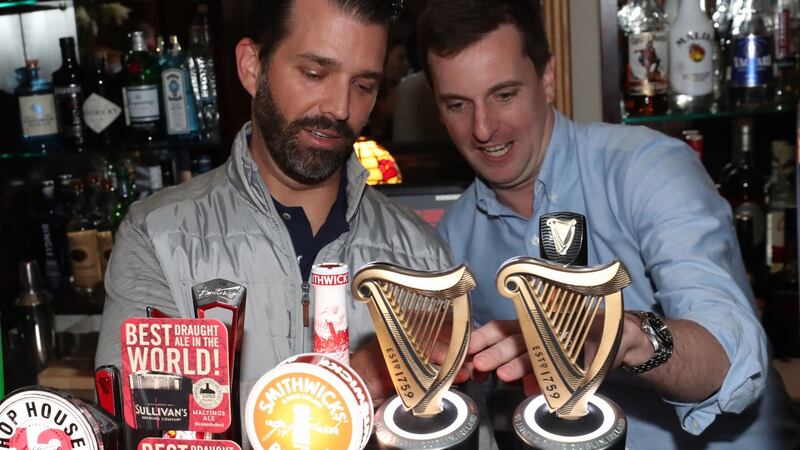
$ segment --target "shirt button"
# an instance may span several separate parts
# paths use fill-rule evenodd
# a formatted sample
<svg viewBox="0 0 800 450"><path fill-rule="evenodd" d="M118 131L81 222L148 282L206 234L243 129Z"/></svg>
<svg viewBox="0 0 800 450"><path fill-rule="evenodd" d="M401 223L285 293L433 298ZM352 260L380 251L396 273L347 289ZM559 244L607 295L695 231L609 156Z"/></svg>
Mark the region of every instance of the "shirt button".
<svg viewBox="0 0 800 450"><path fill-rule="evenodd" d="M535 236L531 238L531 241L530 241L533 246L538 246L539 244L539 237L537 236Z"/></svg>
<svg viewBox="0 0 800 450"><path fill-rule="evenodd" d="M303 257L302 255L298 255L297 258L298 263L300 263L301 262Z"/></svg>
<svg viewBox="0 0 800 450"><path fill-rule="evenodd" d="M554 193L550 195L550 198L551 202L556 203L558 199L558 195L555 193Z"/></svg>
<svg viewBox="0 0 800 450"><path fill-rule="evenodd" d="M282 214L282 218L287 221L290 221L292 217L291 216L289 213L285 212L283 213Z"/></svg>

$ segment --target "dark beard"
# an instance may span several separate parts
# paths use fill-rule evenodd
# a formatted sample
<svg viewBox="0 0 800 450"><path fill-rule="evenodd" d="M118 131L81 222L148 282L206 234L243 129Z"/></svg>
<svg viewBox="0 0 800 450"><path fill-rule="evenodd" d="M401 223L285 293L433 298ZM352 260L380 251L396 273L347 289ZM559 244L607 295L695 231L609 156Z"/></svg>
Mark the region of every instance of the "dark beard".
<svg viewBox="0 0 800 450"><path fill-rule="evenodd" d="M316 185L330 177L345 164L354 150L353 145L356 139L355 132L343 121L337 121L325 116L304 117L289 123L279 110L266 83L262 82L258 87L255 98L255 121L263 137L270 156L280 170L294 181L306 185ZM303 128L310 128L333 131L343 138L342 144L335 149L322 149L300 145L296 138Z"/></svg>

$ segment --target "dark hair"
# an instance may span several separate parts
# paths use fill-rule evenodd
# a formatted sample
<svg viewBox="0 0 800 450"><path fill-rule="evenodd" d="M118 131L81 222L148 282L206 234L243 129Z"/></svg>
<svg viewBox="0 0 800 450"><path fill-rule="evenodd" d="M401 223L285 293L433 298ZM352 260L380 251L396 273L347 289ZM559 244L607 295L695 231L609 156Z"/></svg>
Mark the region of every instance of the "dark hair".
<svg viewBox="0 0 800 450"><path fill-rule="evenodd" d="M419 15L417 27L417 42L421 64L430 83L431 77L428 61L428 51L443 57L453 56L475 43L504 24L513 24L520 31L523 44L523 50L532 61L537 73L541 75L551 55L542 20L540 0L429 0Z"/></svg>
<svg viewBox="0 0 800 450"><path fill-rule="evenodd" d="M250 15L249 22L244 35L253 39L260 48L259 55L263 65L267 62L277 47L289 32L289 23L291 12L297 0L254 0ZM388 26L398 13L397 12L402 6L402 0L327 0L341 11L349 14L355 19L368 24L379 24Z"/></svg>

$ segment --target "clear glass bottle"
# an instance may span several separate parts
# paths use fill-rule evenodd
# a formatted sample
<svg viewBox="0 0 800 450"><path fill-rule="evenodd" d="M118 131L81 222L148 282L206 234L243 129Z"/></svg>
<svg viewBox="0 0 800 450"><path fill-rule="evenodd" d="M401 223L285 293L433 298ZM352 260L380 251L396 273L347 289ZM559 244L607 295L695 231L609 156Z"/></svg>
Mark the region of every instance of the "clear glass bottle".
<svg viewBox="0 0 800 450"><path fill-rule="evenodd" d="M138 142L148 142L160 139L162 134L162 114L160 106L160 73L157 58L148 51L144 38L144 32L136 31L131 34L131 51L127 56L124 71L123 99L126 122L131 140Z"/></svg>
<svg viewBox="0 0 800 450"><path fill-rule="evenodd" d="M165 112L165 131L167 136L172 139L183 140L199 140L199 131L197 107L192 86L188 63L176 35L169 35L161 68L161 73L163 100Z"/></svg>
<svg viewBox="0 0 800 450"><path fill-rule="evenodd" d="M219 116L214 59L212 53L209 28L207 18L203 16L203 26L193 26L190 30L190 43L188 57L188 63L192 81L192 87L197 104L197 111L200 119L199 123L203 140L214 142L219 141Z"/></svg>
<svg viewBox="0 0 800 450"><path fill-rule="evenodd" d="M681 0L679 12L670 29L670 68L671 104L673 109L685 111L701 111L709 109L713 101L713 88L714 76L713 72L714 50L714 29L711 21L701 9L698 0Z"/></svg>
<svg viewBox="0 0 800 450"><path fill-rule="evenodd" d="M110 146L119 142L124 128L124 118L122 104L121 91L119 85L107 69L107 61L105 55L95 57L93 64L93 69L86 86L86 99L83 104L83 115L86 126L87 143L98 146Z"/></svg>
<svg viewBox="0 0 800 450"><path fill-rule="evenodd" d="M792 217L796 217L797 209L794 182L795 162L794 157L795 153L793 148L788 141L774 141L772 145L772 153L771 176L766 185L767 223L766 234L766 263L772 273L779 272L788 261L790 255L795 253L793 247L796 243L793 237L797 232L786 225Z"/></svg>
<svg viewBox="0 0 800 450"><path fill-rule="evenodd" d="M38 60L27 60L25 68L16 69L17 85L15 92L18 100L22 130L22 147L26 152L47 153L56 151L60 148L55 100L51 83L39 77L39 71Z"/></svg>
<svg viewBox="0 0 800 450"><path fill-rule="evenodd" d="M24 346L25 352L32 364L35 373L39 372L55 359L55 334L54 317L50 295L43 288L37 261L23 261L19 267L20 292L14 303L14 309L18 330Z"/></svg>
<svg viewBox="0 0 800 450"><path fill-rule="evenodd" d="M54 92L59 126L62 142L66 148L79 152L84 150L85 139L84 124L82 114L82 106L84 98L83 89L83 73L81 68L78 64L75 48L75 39L71 37L59 38L62 60L61 67L53 73Z"/></svg>
<svg viewBox="0 0 800 450"><path fill-rule="evenodd" d="M622 52L625 67L623 83L625 113L634 116L643 116L665 114L668 108L669 70L669 38L667 17L662 8L656 0L629 0L618 13L619 24L626 37L624 41L626 49Z"/></svg>
<svg viewBox="0 0 800 450"><path fill-rule="evenodd" d="M102 281L102 273L98 243L98 235L95 217L88 198L84 193L83 184L77 180L73 182L73 193L76 203L72 216L68 225L67 235L70 259L75 288L79 295L90 297L96 290Z"/></svg>
<svg viewBox="0 0 800 450"><path fill-rule="evenodd" d="M733 20L732 33L732 49L731 87L734 106L756 108L772 103L773 65L773 49L772 36L769 26L769 13L763 0L745 0Z"/></svg>

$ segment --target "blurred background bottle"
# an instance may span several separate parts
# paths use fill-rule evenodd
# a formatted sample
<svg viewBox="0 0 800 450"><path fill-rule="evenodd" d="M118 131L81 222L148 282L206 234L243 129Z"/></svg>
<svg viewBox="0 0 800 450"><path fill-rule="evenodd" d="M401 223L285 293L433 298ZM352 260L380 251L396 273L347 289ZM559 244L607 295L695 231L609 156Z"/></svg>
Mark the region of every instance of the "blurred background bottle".
<svg viewBox="0 0 800 450"><path fill-rule="evenodd" d="M87 128L86 133L88 143L97 146L106 146L113 145L119 142L124 126L124 120L121 93L121 88L107 69L107 61L105 55L99 55L94 58L92 71L88 78L85 91L86 95L82 110L85 123Z"/></svg>
<svg viewBox="0 0 800 450"><path fill-rule="evenodd" d="M160 73L156 57L149 52L146 45L143 31L134 31L131 35L131 51L127 56L124 71L123 97L125 116L130 138L136 142L148 142L160 139L162 134L162 115L160 105Z"/></svg>
<svg viewBox="0 0 800 450"><path fill-rule="evenodd" d="M732 30L732 55L731 86L734 106L753 108L763 106L771 103L773 96L771 91L773 79L773 50L772 35L768 27L769 15L767 6L763 0L745 0L733 19Z"/></svg>
<svg viewBox="0 0 800 450"><path fill-rule="evenodd" d="M55 181L51 180L42 180L40 187L39 199L33 207L33 221L35 225L36 258L43 270L45 287L51 294L60 295L67 293L69 289L70 270L66 237L66 229L68 217L65 210L60 206L56 193Z"/></svg>
<svg viewBox="0 0 800 450"><path fill-rule="evenodd" d="M713 88L714 76L713 72L714 48L714 29L711 21L701 9L698 0L681 0L679 12L670 29L670 65L671 104L673 109L687 111L699 111L708 110L713 102Z"/></svg>
<svg viewBox="0 0 800 450"><path fill-rule="evenodd" d="M669 38L667 17L657 0L629 0L618 12L619 24L625 36L625 48L622 52L625 67L623 83L624 95L624 104L626 113L633 116L643 116L663 114L668 110L669 68Z"/></svg>
<svg viewBox="0 0 800 450"><path fill-rule="evenodd" d="M27 60L25 68L16 69L17 87L15 91L19 105L22 134L22 148L27 152L48 153L59 149L59 142L58 127L55 102L51 83L39 77L39 68L37 60Z"/></svg>
<svg viewBox="0 0 800 450"><path fill-rule="evenodd" d="M219 141L219 110L217 102L217 92L214 60L212 55L210 34L207 16L203 15L201 26L193 26L190 30L190 43L188 55L188 62L196 103L200 121L199 122L203 140L214 142Z"/></svg>
<svg viewBox="0 0 800 450"><path fill-rule="evenodd" d="M798 12L797 0L775 0L772 19L775 62L775 81L774 102L779 105L786 106L794 106L798 99L798 73L797 66L798 40L799 36L797 32L798 20L797 16Z"/></svg>
<svg viewBox="0 0 800 450"><path fill-rule="evenodd" d="M70 260L73 275L75 290L80 296L89 297L95 292L102 280L102 271L99 253L97 229L89 199L84 194L84 185L79 179L72 182L73 194L76 201L67 230L67 236Z"/></svg>
<svg viewBox="0 0 800 450"><path fill-rule="evenodd" d="M61 67L53 73L53 82L58 121L62 142L65 148L79 152L84 150L85 138L82 114L83 94L83 73L76 58L75 41L74 37L65 37L59 39L62 61Z"/></svg>
<svg viewBox="0 0 800 450"><path fill-rule="evenodd" d="M163 100L166 122L165 131L168 138L179 140L199 140L199 131L197 105L194 95L188 63L179 43L177 36L170 35L167 42L161 67L161 73Z"/></svg>
<svg viewBox="0 0 800 450"><path fill-rule="evenodd" d="M55 338L54 317L49 294L43 290L40 273L36 261L26 261L19 264L19 271L20 291L14 303L14 308L16 319L16 324L28 360L35 373L39 372L55 359Z"/></svg>

